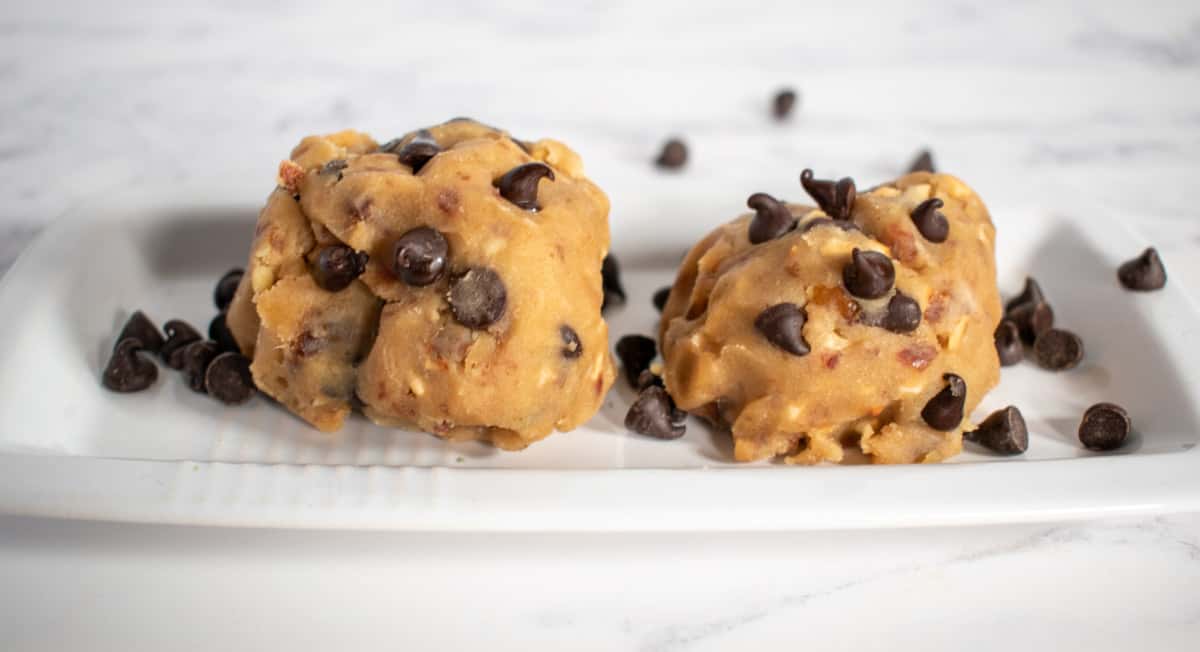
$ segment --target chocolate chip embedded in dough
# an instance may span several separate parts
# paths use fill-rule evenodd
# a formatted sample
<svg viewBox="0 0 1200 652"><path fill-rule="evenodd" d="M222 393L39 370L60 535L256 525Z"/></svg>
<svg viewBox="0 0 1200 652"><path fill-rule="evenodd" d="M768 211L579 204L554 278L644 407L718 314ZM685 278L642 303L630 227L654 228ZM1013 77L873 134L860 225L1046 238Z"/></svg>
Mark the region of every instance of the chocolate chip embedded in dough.
<svg viewBox="0 0 1200 652"><path fill-rule="evenodd" d="M658 167L668 169L677 169L686 164L688 157L688 148L680 139L671 139L665 142L658 158L654 161Z"/></svg>
<svg viewBox="0 0 1200 652"><path fill-rule="evenodd" d="M182 368L187 384L194 392L205 393L205 378L208 365L222 352L217 342L201 340L190 344L182 350Z"/></svg>
<svg viewBox="0 0 1200 652"><path fill-rule="evenodd" d="M636 334L623 336L616 344L615 349L617 356L621 362L624 369L626 378L631 386L637 387L637 380L642 371L647 370L657 354L657 348L654 340L648 337Z"/></svg>
<svg viewBox="0 0 1200 652"><path fill-rule="evenodd" d="M503 281L493 269L483 267L469 269L465 274L453 280L448 297L451 312L459 323L473 330L484 329L497 321L504 315L507 299L507 291Z"/></svg>
<svg viewBox="0 0 1200 652"><path fill-rule="evenodd" d="M601 270L603 296L602 311L613 305L623 305L626 300L626 294L621 281L619 264L615 256L610 253L603 259Z"/></svg>
<svg viewBox="0 0 1200 652"><path fill-rule="evenodd" d="M1139 291L1151 291L1160 289L1166 285L1166 273L1165 268L1155 248L1149 247L1141 255L1120 265L1117 274L1121 285L1130 290Z"/></svg>
<svg viewBox="0 0 1200 652"><path fill-rule="evenodd" d="M189 324L181 320L170 320L162 327L167 337L159 351L161 359L171 368L177 370L182 368L182 360L175 354L189 344L202 339L200 333Z"/></svg>
<svg viewBox="0 0 1200 652"><path fill-rule="evenodd" d="M141 350L158 353L165 342L163 336L157 327L142 311L138 310L131 315L123 327L114 344L114 350L121 341L131 338L141 341Z"/></svg>
<svg viewBox="0 0 1200 652"><path fill-rule="evenodd" d="M1024 349L1016 323L1009 319L1004 319L998 325L994 333L994 341L1001 366L1012 366L1022 361L1024 357Z"/></svg>
<svg viewBox="0 0 1200 652"><path fill-rule="evenodd" d="M747 200L747 206L757 211L749 223L748 236L751 244L757 244L778 238L795 227L796 219L786 205L766 193L754 193Z"/></svg>
<svg viewBox="0 0 1200 652"><path fill-rule="evenodd" d="M676 439L684 435L686 429L680 417L686 415L676 409L665 389L656 385L650 385L641 391L625 416L625 425L628 429L641 434L661 439Z"/></svg>
<svg viewBox="0 0 1200 652"><path fill-rule="evenodd" d="M157 367L153 362L139 355L138 351L144 350L143 342L133 337L128 337L118 342L102 374L102 385L109 390L124 393L136 392L145 390L157 380Z"/></svg>
<svg viewBox="0 0 1200 652"><path fill-rule="evenodd" d="M917 329L920 323L922 316L921 308L916 300L897 290L887 305L886 311L880 322L881 327L891 332L902 334L911 332Z"/></svg>
<svg viewBox="0 0 1200 652"><path fill-rule="evenodd" d="M391 269L395 276L410 285L419 287L428 285L436 281L444 272L448 255L448 244L444 236L438 231L429 227L419 227L404 233L392 246Z"/></svg>
<svg viewBox="0 0 1200 652"><path fill-rule="evenodd" d="M1081 443L1088 449L1099 451L1106 451L1113 450L1121 446L1127 438L1131 428L1131 420L1127 412L1121 407L1112 403L1102 402L1089 407L1085 412L1078 429L1078 436Z"/></svg>
<svg viewBox="0 0 1200 652"><path fill-rule="evenodd" d="M227 313L218 313L210 323L208 331L209 339L215 342L218 346L220 352L231 351L241 351L228 325L226 317ZM180 351L186 351L185 348Z"/></svg>
<svg viewBox="0 0 1200 652"><path fill-rule="evenodd" d="M216 308L221 311L226 310L231 303L244 274L242 268L234 268L225 273L219 280L214 289L213 297Z"/></svg>
<svg viewBox="0 0 1200 652"><path fill-rule="evenodd" d="M802 329L806 321L806 315L803 308L793 303L780 303L763 310L754 321L755 327L770 343L784 351L796 356L804 356L810 352L810 347L803 337Z"/></svg>
<svg viewBox="0 0 1200 652"><path fill-rule="evenodd" d="M657 310L661 312L665 307L666 304L669 300L672 287L670 285L657 290L654 294L652 298L653 303Z"/></svg>
<svg viewBox="0 0 1200 652"><path fill-rule="evenodd" d="M409 166L413 174L417 174L429 160L441 152L441 148L428 131L422 130L395 152L401 164Z"/></svg>
<svg viewBox="0 0 1200 652"><path fill-rule="evenodd" d="M207 393L223 403L231 405L244 403L253 396L255 389L250 369L250 360L239 353L226 352L218 355L209 364L205 373L205 388Z"/></svg>
<svg viewBox="0 0 1200 652"><path fill-rule="evenodd" d="M539 181L544 178L554 182L555 176L553 170L544 163L534 162L518 166L510 170L493 184L499 189L501 196L521 208L528 211L538 210L537 191Z"/></svg>
<svg viewBox="0 0 1200 652"><path fill-rule="evenodd" d="M843 282L848 292L853 296L866 299L873 299L882 297L892 289L895 277L894 267L889 257L879 252L854 248L851 257L851 261L843 267Z"/></svg>
<svg viewBox="0 0 1200 652"><path fill-rule="evenodd" d="M856 196L855 182L852 178L846 177L836 181L815 179L811 169L806 169L801 172L800 180L803 187L823 211L830 217L836 220L847 220L851 218L851 214Z"/></svg>
<svg viewBox="0 0 1200 652"><path fill-rule="evenodd" d="M313 278L317 285L328 292L337 292L345 288L365 271L369 256L366 252L356 251L350 247L338 244L324 247L320 250L311 270Z"/></svg>
<svg viewBox="0 0 1200 652"><path fill-rule="evenodd" d="M942 243L947 239L949 230L949 223L946 217L940 210L944 205L943 201L938 198L931 198L920 203L911 213L911 218L922 237L931 243Z"/></svg>
<svg viewBox="0 0 1200 652"><path fill-rule="evenodd" d="M922 149L912 161L908 167L907 173L922 172L934 173L936 169L931 152L929 149Z"/></svg>
<svg viewBox="0 0 1200 652"><path fill-rule="evenodd" d="M335 159L329 161L323 165L319 172L322 175L326 175L337 174L337 179L341 180L342 176L341 172L348 166L348 162L344 159Z"/></svg>
<svg viewBox="0 0 1200 652"><path fill-rule="evenodd" d="M938 431L950 431L956 429L962 422L967 389L965 381L958 375L951 373L945 373L942 378L946 381L946 386L929 400L921 412L921 416L928 426Z"/></svg>
<svg viewBox="0 0 1200 652"><path fill-rule="evenodd" d="M797 94L792 88L785 88L778 91L774 97L772 103L772 113L776 120L785 120L790 116L795 106L797 99Z"/></svg>
<svg viewBox="0 0 1200 652"><path fill-rule="evenodd" d="M1035 357L1039 365L1048 370L1059 371L1073 368L1082 360L1084 353L1083 343L1077 335L1069 331L1061 329L1050 329L1038 335L1034 345Z"/></svg>
<svg viewBox="0 0 1200 652"><path fill-rule="evenodd" d="M560 335L563 345L561 351L562 356L567 359L574 359L580 357L583 352L583 345L578 335L574 329L569 326L564 324L559 329Z"/></svg>
<svg viewBox="0 0 1200 652"><path fill-rule="evenodd" d="M1024 453L1028 447L1028 431L1021 412L1014 406L1008 406L989 415L975 430L964 433L964 439L978 444L994 452L1006 455L1014 455Z"/></svg>

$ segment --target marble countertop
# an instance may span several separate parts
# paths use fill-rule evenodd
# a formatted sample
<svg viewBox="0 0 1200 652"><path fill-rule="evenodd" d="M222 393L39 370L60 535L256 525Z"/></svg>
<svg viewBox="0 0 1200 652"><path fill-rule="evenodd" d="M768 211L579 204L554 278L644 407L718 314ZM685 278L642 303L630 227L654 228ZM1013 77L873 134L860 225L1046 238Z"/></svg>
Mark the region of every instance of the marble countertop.
<svg viewBox="0 0 1200 652"><path fill-rule="evenodd" d="M737 213L748 192L795 193L795 172L805 165L870 183L894 174L923 144L932 146L941 166L970 181L983 196L1062 210L1101 204L1159 247L1176 284L1200 289L1200 225L1190 188L1200 172L1200 7L1186 3L870 1L783 7L755 2L456 3L330 2L68 2L45 0L0 8L0 272L48 222L119 193L249 174L270 185L277 162L302 135L353 126L384 137L463 113L528 134L555 135L579 148L599 184L640 173L666 135L682 134L693 147L693 164L651 196L613 196L614 251L638 246L622 239L620 224L675 207L710 223ZM1200 513L1084 523L762 535L449 536L267 531L119 525L0 517L0 650L208 649L629 649L655 651L738 649L992 649L1193 650L1200 639ZM771 92L786 84L802 92L797 118L783 127L765 120Z"/></svg>

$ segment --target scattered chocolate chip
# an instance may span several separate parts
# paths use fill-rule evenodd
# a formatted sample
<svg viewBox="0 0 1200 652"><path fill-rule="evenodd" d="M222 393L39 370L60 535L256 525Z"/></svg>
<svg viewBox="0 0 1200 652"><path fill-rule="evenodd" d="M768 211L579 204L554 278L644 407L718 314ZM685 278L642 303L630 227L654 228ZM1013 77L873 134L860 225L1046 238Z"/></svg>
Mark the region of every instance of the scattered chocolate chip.
<svg viewBox="0 0 1200 652"><path fill-rule="evenodd" d="M326 175L337 173L339 181L342 178L341 171L345 169L348 165L348 162L344 159L335 159L329 161L321 167L319 174Z"/></svg>
<svg viewBox="0 0 1200 652"><path fill-rule="evenodd" d="M927 172L932 173L936 171L935 165L930 150L923 148L911 162L907 171L908 173L919 172Z"/></svg>
<svg viewBox="0 0 1200 652"><path fill-rule="evenodd" d="M669 169L676 169L681 167L686 164L688 157L688 151L687 147L681 140L675 139L670 139L664 144L661 152L655 162L658 167Z"/></svg>
<svg viewBox="0 0 1200 652"><path fill-rule="evenodd" d="M114 344L114 351L124 339L133 338L141 342L141 349L155 353L160 351L165 340L158 328L142 311L138 310L131 315L123 327Z"/></svg>
<svg viewBox="0 0 1200 652"><path fill-rule="evenodd" d="M444 236L439 231L426 226L422 226L411 230L402 235L394 244L392 249L391 268L395 276L412 286L426 286L440 278L445 268L448 255L448 244Z"/></svg>
<svg viewBox="0 0 1200 652"><path fill-rule="evenodd" d="M648 369L644 369L638 376L635 387L639 392L647 387L652 385L665 388L665 384L662 378Z"/></svg>
<svg viewBox="0 0 1200 652"><path fill-rule="evenodd" d="M560 327L560 335L563 342L563 347L560 352L564 358L573 359L580 357L583 352L583 346L579 337L575 330L566 324Z"/></svg>
<svg viewBox="0 0 1200 652"><path fill-rule="evenodd" d="M1083 344L1080 338L1075 334L1066 330L1052 328L1038 335L1033 346L1035 357L1039 365L1048 370L1059 371L1073 368L1082 360L1084 353Z"/></svg>
<svg viewBox="0 0 1200 652"><path fill-rule="evenodd" d="M904 334L916 330L920 323L922 316L921 308L916 300L897 290L888 303L886 311L881 320L880 325L884 329L894 333Z"/></svg>
<svg viewBox="0 0 1200 652"><path fill-rule="evenodd" d="M849 220L836 220L826 217L819 217L804 222L800 227L801 233L806 233L815 228L825 226L834 226L848 232L862 232L861 228L855 223Z"/></svg>
<svg viewBox="0 0 1200 652"><path fill-rule="evenodd" d="M657 354L655 341L648 337L640 335L626 335L619 339L615 347L616 354L623 366L627 380L631 386L637 387L638 378L642 371L647 370Z"/></svg>
<svg viewBox="0 0 1200 652"><path fill-rule="evenodd" d="M1007 316L1017 325L1019 334L1022 341L1027 344L1032 345L1040 334L1050 330L1054 324L1054 314L1048 303L1043 303L1026 304L1013 309Z"/></svg>
<svg viewBox="0 0 1200 652"><path fill-rule="evenodd" d="M1151 291L1161 289L1167 281L1165 268L1155 248L1149 247L1141 255L1120 265L1117 274L1119 281L1126 289L1138 291Z"/></svg>
<svg viewBox="0 0 1200 652"><path fill-rule="evenodd" d="M797 94L792 88L786 88L778 91L773 99L772 106L772 113L777 120L782 120L787 119L791 114L797 101Z"/></svg>
<svg viewBox="0 0 1200 652"><path fill-rule="evenodd" d="M879 252L854 248L852 252L851 261L843 267L843 282L848 292L853 296L866 299L880 298L890 291L894 283L895 274L893 264L888 256Z"/></svg>
<svg viewBox="0 0 1200 652"><path fill-rule="evenodd" d="M661 439L677 439L685 434L685 426L681 423L683 418L676 418L684 414L677 410L665 389L656 385L651 385L641 391L625 416L625 425L629 430L645 435Z"/></svg>
<svg viewBox="0 0 1200 652"><path fill-rule="evenodd" d="M956 429L962 422L967 390L966 382L958 375L951 373L945 373L942 378L947 382L945 387L930 399L921 412L922 419L933 429L943 431L950 431Z"/></svg>
<svg viewBox="0 0 1200 652"><path fill-rule="evenodd" d="M554 182L555 176L553 170L544 163L534 162L518 166L510 170L493 184L499 189L501 196L524 210L531 211L538 210L537 191L539 181L544 178Z"/></svg>
<svg viewBox="0 0 1200 652"><path fill-rule="evenodd" d="M1024 453L1028 447L1028 432L1023 416L1015 406L1008 406L991 414L980 424L976 430L964 433L964 439L978 444L994 452L1006 455L1014 455Z"/></svg>
<svg viewBox="0 0 1200 652"><path fill-rule="evenodd" d="M795 227L796 219L786 205L766 193L754 193L747 200L747 206L757 211L749 223L748 236L751 244L757 244L778 238Z"/></svg>
<svg viewBox="0 0 1200 652"><path fill-rule="evenodd" d="M125 393L143 391L154 383L158 374L156 365L151 361L137 354L144 349L143 342L130 336L118 342L103 372L102 379L103 386L113 391Z"/></svg>
<svg viewBox="0 0 1200 652"><path fill-rule="evenodd" d="M227 313L220 313L211 320L208 331L209 339L215 342L218 346L220 352L231 351L240 351L240 348L227 323Z"/></svg>
<svg viewBox="0 0 1200 652"><path fill-rule="evenodd" d="M1112 403L1102 402L1089 407L1085 412L1078 429L1078 437L1082 444L1090 450L1103 451L1114 450L1122 445L1126 439L1131 429L1131 420L1127 412L1121 407Z"/></svg>
<svg viewBox="0 0 1200 652"><path fill-rule="evenodd" d="M850 219L853 206L856 196L855 182L852 178L846 177L836 181L815 179L811 169L806 169L801 172L800 180L803 187L823 211L830 217L836 220L846 220Z"/></svg>
<svg viewBox="0 0 1200 652"><path fill-rule="evenodd" d="M255 387L250 369L250 360L239 353L226 352L218 355L207 366L204 383L207 393L225 404L232 405L244 403L252 397L255 391Z"/></svg>
<svg viewBox="0 0 1200 652"><path fill-rule="evenodd" d="M920 203L911 213L911 217L919 233L928 241L934 243L942 243L947 239L949 228L948 220L940 210L945 205L940 198L931 198Z"/></svg>
<svg viewBox="0 0 1200 652"><path fill-rule="evenodd" d="M483 329L499 320L504 315L507 299L507 290L500 276L490 268L478 267L469 270L463 275L453 280L448 299L451 311L457 321L463 325L474 330Z"/></svg>
<svg viewBox="0 0 1200 652"><path fill-rule="evenodd" d="M1022 361L1024 357L1024 349L1016 323L1010 319L1004 319L999 324L994 334L994 341L1001 366L1012 366Z"/></svg>
<svg viewBox="0 0 1200 652"><path fill-rule="evenodd" d="M780 303L763 310L754 321L755 327L770 343L788 353L798 356L804 356L810 352L810 347L803 337L802 329L806 321L805 311L795 303Z"/></svg>
<svg viewBox="0 0 1200 652"><path fill-rule="evenodd" d="M1008 301L1005 305L1005 313L1007 314L1022 306L1047 302L1044 294L1036 280L1031 277L1027 277L1024 288L1021 293Z"/></svg>
<svg viewBox="0 0 1200 652"><path fill-rule="evenodd" d="M167 334L167 338L161 347L159 352L161 358L170 368L178 370L182 365L182 360L175 354L191 343L202 339L201 334L189 324L181 320L170 320L163 326L163 330Z"/></svg>
<svg viewBox="0 0 1200 652"><path fill-rule="evenodd" d="M222 352L217 342L201 340L190 344L181 351L181 358L182 362L181 369L184 373L188 385L194 392L205 393L205 377L208 366L216 356Z"/></svg>
<svg viewBox="0 0 1200 652"><path fill-rule="evenodd" d="M319 252L316 260L311 267L311 272L314 280L319 287L330 292L338 292L345 288L365 271L369 256L366 252L356 251L345 245L340 244L323 247Z"/></svg>
<svg viewBox="0 0 1200 652"><path fill-rule="evenodd" d="M626 300L626 294L621 281L619 264L614 255L610 254L603 259L601 271L603 295L602 311L606 309L611 305L623 305Z"/></svg>
<svg viewBox="0 0 1200 652"><path fill-rule="evenodd" d="M662 288L661 288L655 292L652 299L653 303L657 310L661 312L670 298L671 286L667 286Z"/></svg>
<svg viewBox="0 0 1200 652"><path fill-rule="evenodd" d="M219 280L214 289L213 299L217 309L220 311L225 311L231 303L244 274L243 270L239 268L234 268L225 273Z"/></svg>
<svg viewBox="0 0 1200 652"><path fill-rule="evenodd" d="M412 174L417 174L426 163L439 153L441 149L428 130L421 130L410 140L396 151L399 162L411 168Z"/></svg>

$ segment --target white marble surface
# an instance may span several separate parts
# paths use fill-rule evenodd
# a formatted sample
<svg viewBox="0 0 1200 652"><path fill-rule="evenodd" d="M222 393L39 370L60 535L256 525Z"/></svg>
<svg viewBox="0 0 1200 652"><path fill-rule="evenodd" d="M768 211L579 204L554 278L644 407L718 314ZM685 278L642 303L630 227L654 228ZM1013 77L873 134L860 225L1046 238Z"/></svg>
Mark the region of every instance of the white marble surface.
<svg viewBox="0 0 1200 652"><path fill-rule="evenodd" d="M1174 282L1200 291L1200 227L1192 192L1200 167L1200 5L1178 2L840 2L812 6L709 3L354 3L308 2L76 3L46 1L0 5L0 270L49 220L122 191L237 175L258 175L269 185L277 160L303 134L357 125L382 137L462 113L524 133L552 135L577 145L601 186L640 190L612 196L616 252L643 246L622 240L620 223L683 210L705 226L738 212L749 191L797 195L795 172L806 165L871 183L894 173L922 143L933 145L941 166L969 180L985 197L1067 210L1090 201L1127 216L1164 253ZM0 516L0 650L258 649L630 649L655 651L737 649L991 649L1194 650L1200 640L1200 514L1066 525L732 536L449 537L225 530L55 522ZM647 162L662 137L682 133L692 145L695 160L685 174L655 180ZM764 120L769 93L783 83L803 92L798 119L783 127Z"/></svg>

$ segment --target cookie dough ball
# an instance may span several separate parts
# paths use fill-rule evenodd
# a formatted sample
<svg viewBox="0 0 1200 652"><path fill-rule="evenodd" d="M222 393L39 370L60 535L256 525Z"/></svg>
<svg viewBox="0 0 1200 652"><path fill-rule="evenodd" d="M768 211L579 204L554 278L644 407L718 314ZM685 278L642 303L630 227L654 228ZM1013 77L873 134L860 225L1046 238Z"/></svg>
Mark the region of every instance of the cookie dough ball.
<svg viewBox="0 0 1200 652"><path fill-rule="evenodd" d="M980 198L960 180L946 174L914 173L857 195L852 180L818 181L807 170L802 180L821 208L784 204L760 193L748 201L756 210L716 229L689 251L662 314L660 333L667 388L679 407L731 430L737 461L782 457L787 463L843 462L848 451L860 451L877 463L937 462L959 453L969 413L1000 378L993 334L1002 313L995 278L993 225Z"/></svg>
<svg viewBox="0 0 1200 652"><path fill-rule="evenodd" d="M376 423L430 432L446 438L486 440L506 449L519 449L557 430L571 430L595 414L614 377L601 307L601 264L609 245L607 197L584 176L578 155L552 139L525 144L481 123L460 119L412 133L381 146L365 135L351 131L305 138L281 165L279 183L260 215L247 271L226 319L244 353L253 357L252 373L259 388L323 431L337 430L355 403Z"/></svg>

